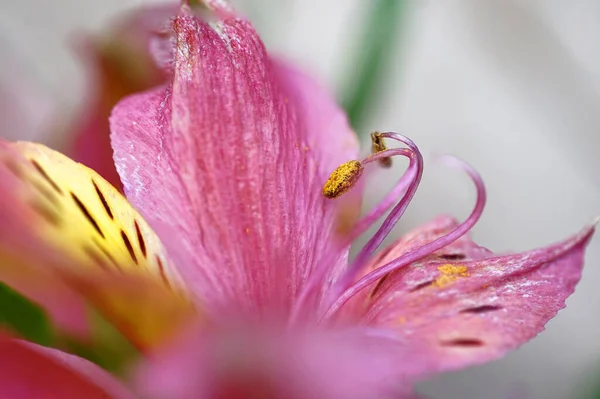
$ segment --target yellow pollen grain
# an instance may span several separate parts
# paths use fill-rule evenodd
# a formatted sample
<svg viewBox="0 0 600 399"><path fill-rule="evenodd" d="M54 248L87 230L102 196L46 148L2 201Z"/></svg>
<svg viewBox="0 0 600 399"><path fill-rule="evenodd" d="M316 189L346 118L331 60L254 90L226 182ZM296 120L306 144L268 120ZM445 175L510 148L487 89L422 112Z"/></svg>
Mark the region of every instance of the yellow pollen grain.
<svg viewBox="0 0 600 399"><path fill-rule="evenodd" d="M363 166L359 161L353 160L344 163L334 170L323 187L322 194L327 198L331 199L339 197L350 189L359 179L363 171Z"/></svg>
<svg viewBox="0 0 600 399"><path fill-rule="evenodd" d="M250 228L245 228L245 232L247 236L248 235L250 234Z"/></svg>
<svg viewBox="0 0 600 399"><path fill-rule="evenodd" d="M372 147L372 153L375 154L387 150L387 147L384 142L380 132L375 132L371 133ZM378 160L379 164L383 167L388 168L392 166L392 161L391 157L386 157Z"/></svg>
<svg viewBox="0 0 600 399"><path fill-rule="evenodd" d="M434 285L441 288L446 286L460 278L467 277L471 276L467 267L463 265L446 264L436 268L440 271L441 275L434 281Z"/></svg>

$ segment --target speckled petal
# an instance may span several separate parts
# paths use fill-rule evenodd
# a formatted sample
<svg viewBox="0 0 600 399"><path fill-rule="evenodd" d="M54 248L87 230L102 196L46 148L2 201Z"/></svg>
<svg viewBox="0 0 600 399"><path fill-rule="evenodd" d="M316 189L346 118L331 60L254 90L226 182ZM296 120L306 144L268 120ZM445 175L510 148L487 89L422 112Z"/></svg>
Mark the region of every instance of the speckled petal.
<svg viewBox="0 0 600 399"><path fill-rule="evenodd" d="M359 315L362 323L396 330L399 338L409 346L420 349L421 355L430 361L426 368L412 370L417 374L425 374L437 371L456 369L498 358L536 336L565 304L565 300L573 291L581 275L585 248L595 230L590 226L564 241L548 247L512 255L498 256L478 246L466 237L414 264L391 273L353 301L345 314ZM403 238L378 260L372 267L377 267L405 252L412 247L434 239L455 227L457 223L447 218L440 218Z"/></svg>
<svg viewBox="0 0 600 399"><path fill-rule="evenodd" d="M173 83L167 88L129 97L116 107L111 118L112 139L116 163L128 197L160 235L187 280L204 299L226 302L257 316L266 308L285 312L312 269L329 251L340 250L333 246L334 224L338 203L324 199L320 188L336 165L356 157L358 143L343 114L324 90L301 73L269 57L255 31L247 21L234 17L208 23L194 16L185 7L174 23L176 42Z"/></svg>
<svg viewBox="0 0 600 399"><path fill-rule="evenodd" d="M380 266L438 238L448 233L458 226L458 220L446 215L442 215L408 232L395 242L375 255L361 275L365 275ZM492 255L491 251L478 245L466 235L451 244L427 257L423 261L431 260L450 261L470 259L470 260L481 259ZM364 314L373 302L373 298L380 296L383 288L389 287L388 275L372 285L358 293L343 306L341 314L352 321ZM410 269L405 268L395 273L402 273Z"/></svg>

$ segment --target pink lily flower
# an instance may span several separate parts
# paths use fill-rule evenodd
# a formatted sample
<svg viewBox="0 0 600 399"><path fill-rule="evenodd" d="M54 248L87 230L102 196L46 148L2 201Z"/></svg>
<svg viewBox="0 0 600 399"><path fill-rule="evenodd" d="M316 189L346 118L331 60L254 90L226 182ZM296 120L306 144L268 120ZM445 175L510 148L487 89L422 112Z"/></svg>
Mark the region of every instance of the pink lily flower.
<svg viewBox="0 0 600 399"><path fill-rule="evenodd" d="M422 156L413 141L396 133L374 133L374 153L357 162L359 145L341 110L323 89L294 68L270 57L252 26L220 1L204 1L202 10L185 4L173 20L172 53L161 61L171 66L172 77L167 85L124 98L114 109L110 121L114 161L128 199L95 172L39 144L0 142L0 278L47 309L59 327L84 339L93 336L85 316L90 307L119 329L145 356L135 374L135 391L145 396L171 398L411 398L413 383L434 373L454 370L497 359L536 336L560 309L580 278L585 248L594 231L593 225L557 244L524 253L498 256L474 243L467 235L483 211L486 193L481 178L470 166L452 161L473 179L478 196L471 215L462 223L443 215L411 232L375 256L376 250L403 214L419 185L423 168ZM98 397L125 398L133 395L92 364L75 357L8 338L1 339L1 397ZM363 168L388 164L396 156L408 157L410 165L398 183L376 208L354 223ZM380 228L351 262L347 261L350 243L391 209ZM40 378L41 371L55 377Z"/></svg>

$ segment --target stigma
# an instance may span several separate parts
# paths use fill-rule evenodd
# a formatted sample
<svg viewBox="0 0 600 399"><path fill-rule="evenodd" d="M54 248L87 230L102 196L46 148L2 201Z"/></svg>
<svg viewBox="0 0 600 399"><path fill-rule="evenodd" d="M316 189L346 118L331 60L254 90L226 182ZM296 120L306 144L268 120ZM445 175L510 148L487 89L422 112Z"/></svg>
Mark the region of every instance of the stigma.
<svg viewBox="0 0 600 399"><path fill-rule="evenodd" d="M327 181L323 186L322 193L325 197L331 199L339 197L353 187L359 179L363 171L363 166L359 161L353 160L342 164L333 171Z"/></svg>

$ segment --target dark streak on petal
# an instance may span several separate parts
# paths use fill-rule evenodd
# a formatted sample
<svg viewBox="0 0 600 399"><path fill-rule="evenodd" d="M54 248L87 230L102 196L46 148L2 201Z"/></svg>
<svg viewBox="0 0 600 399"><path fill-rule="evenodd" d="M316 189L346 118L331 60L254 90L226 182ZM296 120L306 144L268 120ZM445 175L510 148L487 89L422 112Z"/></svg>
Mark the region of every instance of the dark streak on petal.
<svg viewBox="0 0 600 399"><path fill-rule="evenodd" d="M114 221L114 217L111 209L106 199L94 180L92 179L93 184L97 194L105 209L109 217Z"/></svg>
<svg viewBox="0 0 600 399"><path fill-rule="evenodd" d="M57 192L62 195L63 193L62 189L55 183L37 161L36 161L32 159L30 160L32 164L39 173L52 187Z"/></svg>
<svg viewBox="0 0 600 399"><path fill-rule="evenodd" d="M39 193L51 203L55 206L58 207L60 206L60 202L59 200L54 193L43 184L37 180L32 180L31 183L32 186L39 191Z"/></svg>
<svg viewBox="0 0 600 399"><path fill-rule="evenodd" d="M137 237L142 254L143 254L144 258L146 258L147 254L146 245L144 239L144 238L138 224L137 220L134 221Z"/></svg>
<svg viewBox="0 0 600 399"><path fill-rule="evenodd" d="M434 282L434 280L430 280L421 283L411 289L409 292L415 292L425 288L432 285Z"/></svg>
<svg viewBox="0 0 600 399"><path fill-rule="evenodd" d="M119 265L109 251L104 248L105 247L95 240L93 240L94 243L100 250L111 262L118 270L121 270Z"/></svg>
<svg viewBox="0 0 600 399"><path fill-rule="evenodd" d="M54 211L50 209L45 205L41 203L36 201L31 204L32 209L34 210L47 221L47 222L56 227L60 227L60 223L61 219Z"/></svg>
<svg viewBox="0 0 600 399"><path fill-rule="evenodd" d="M121 236L124 243L133 261L137 264L137 258L134 251L133 247L126 233L122 230L121 231Z"/></svg>
<svg viewBox="0 0 600 399"><path fill-rule="evenodd" d="M438 256L441 259L453 261L451 260L463 260L466 258L466 254L456 253L454 254L442 254Z"/></svg>
<svg viewBox="0 0 600 399"><path fill-rule="evenodd" d="M388 273L379 280L376 285L372 290L370 296L372 298L377 294L382 287L384 283L388 278L390 275L390 273Z"/></svg>
<svg viewBox="0 0 600 399"><path fill-rule="evenodd" d="M89 212L88 210L78 197L72 192L71 191L71 196L78 207L83 214L101 236L103 238L105 238L104 234L101 229L97 222Z"/></svg>
<svg viewBox="0 0 600 399"><path fill-rule="evenodd" d="M455 347L481 347L486 344L481 340L476 338L457 338L452 340L442 341L439 343L443 346L450 347L454 346Z"/></svg>
<svg viewBox="0 0 600 399"><path fill-rule="evenodd" d="M157 254L156 256L156 260L161 278L165 285L169 288L170 288L170 285L165 273L163 264L159 256Z"/></svg>
<svg viewBox="0 0 600 399"><path fill-rule="evenodd" d="M477 314L489 312L498 310L502 309L502 307L497 305L484 305L480 306L464 309L459 312L462 313L470 313Z"/></svg>
<svg viewBox="0 0 600 399"><path fill-rule="evenodd" d="M104 270L108 270L108 268L105 262L97 251L92 248L88 246L84 246L83 248L85 253L98 265Z"/></svg>

